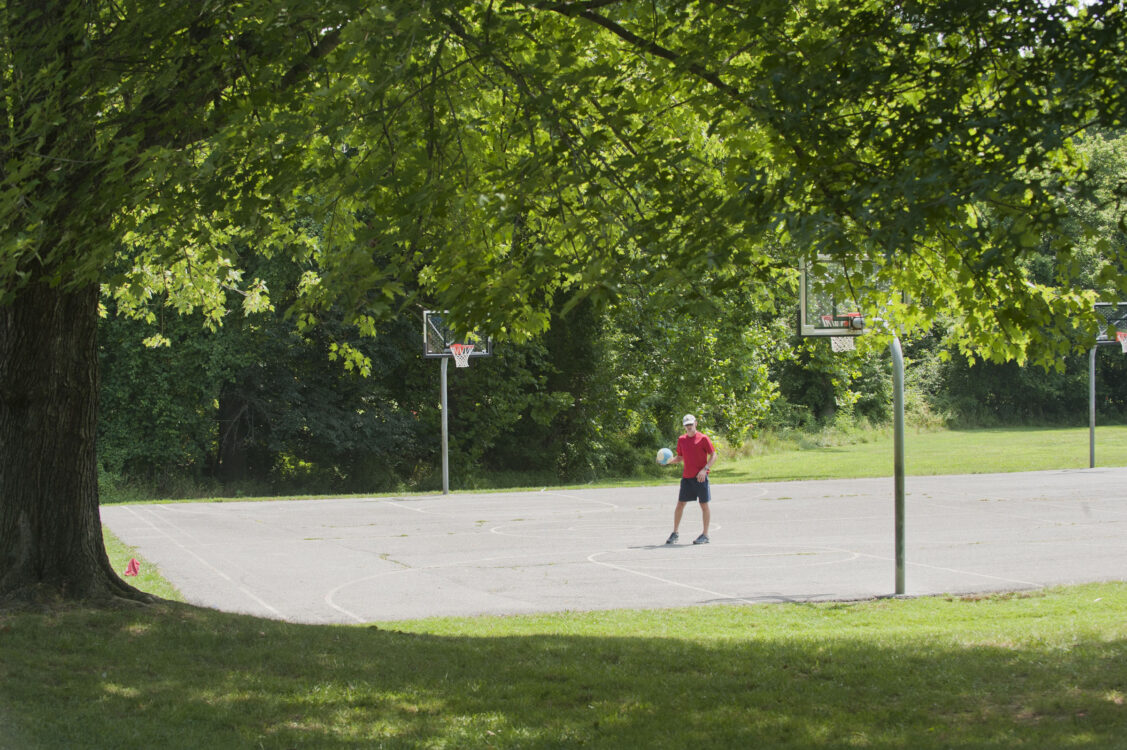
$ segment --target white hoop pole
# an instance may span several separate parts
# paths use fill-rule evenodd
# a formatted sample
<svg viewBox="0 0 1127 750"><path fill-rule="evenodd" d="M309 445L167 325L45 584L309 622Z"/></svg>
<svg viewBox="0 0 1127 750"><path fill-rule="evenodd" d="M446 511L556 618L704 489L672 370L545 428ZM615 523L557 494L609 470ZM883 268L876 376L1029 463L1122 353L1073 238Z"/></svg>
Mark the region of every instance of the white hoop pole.
<svg viewBox="0 0 1127 750"><path fill-rule="evenodd" d="M893 364L894 400L894 453L895 557L895 589L898 596L905 594L905 494L904 429L904 364L901 346L898 337L894 337L891 345Z"/></svg>
<svg viewBox="0 0 1127 750"><path fill-rule="evenodd" d="M448 410L447 381L448 357L442 357L441 362L441 430L442 452L442 490L444 495L449 494L449 471L448 448Z"/></svg>
<svg viewBox="0 0 1127 750"><path fill-rule="evenodd" d="M1093 346L1090 351L1089 356L1089 418L1090 468L1095 468L1095 440L1096 406L1095 380L1096 372L1096 358L1097 346Z"/></svg>

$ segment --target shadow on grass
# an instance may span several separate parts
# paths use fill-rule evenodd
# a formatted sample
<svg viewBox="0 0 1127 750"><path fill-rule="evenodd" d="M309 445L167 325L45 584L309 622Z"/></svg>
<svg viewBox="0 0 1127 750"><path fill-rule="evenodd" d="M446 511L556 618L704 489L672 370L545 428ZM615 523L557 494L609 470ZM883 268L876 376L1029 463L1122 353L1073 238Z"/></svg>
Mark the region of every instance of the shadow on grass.
<svg viewBox="0 0 1127 750"><path fill-rule="evenodd" d="M1127 733L1127 641L1076 637L1067 644L958 643L953 638L921 638L908 632L874 643L863 632L823 639L756 636L756 607L739 613L741 637L692 640L657 637L546 635L487 637L419 635L380 629L293 625L173 604L140 612L76 611L51 615L0 615L0 713L19 718L16 729L28 748L348 748L759 747L1122 747Z"/></svg>

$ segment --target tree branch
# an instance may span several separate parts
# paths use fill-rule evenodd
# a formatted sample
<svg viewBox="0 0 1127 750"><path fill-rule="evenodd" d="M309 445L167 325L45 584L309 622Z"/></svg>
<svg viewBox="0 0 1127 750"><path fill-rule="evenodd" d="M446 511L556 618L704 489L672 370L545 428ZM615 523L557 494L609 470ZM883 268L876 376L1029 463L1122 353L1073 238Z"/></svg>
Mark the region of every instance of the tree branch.
<svg viewBox="0 0 1127 750"><path fill-rule="evenodd" d="M323 58L340 45L344 24L331 31L314 44L305 58L297 63L284 75L279 84L282 89L288 89L295 85L298 81L307 76L312 67L313 62Z"/></svg>
<svg viewBox="0 0 1127 750"><path fill-rule="evenodd" d="M543 7L532 5L536 9L548 11L575 18L581 18L600 26L640 50L678 65L682 65L685 69L743 105L747 104L746 98L738 88L722 80L718 74L695 62L685 62L683 55L654 42L648 41L608 18L593 12L590 8L612 4L613 0L593 0L589 3L566 3Z"/></svg>

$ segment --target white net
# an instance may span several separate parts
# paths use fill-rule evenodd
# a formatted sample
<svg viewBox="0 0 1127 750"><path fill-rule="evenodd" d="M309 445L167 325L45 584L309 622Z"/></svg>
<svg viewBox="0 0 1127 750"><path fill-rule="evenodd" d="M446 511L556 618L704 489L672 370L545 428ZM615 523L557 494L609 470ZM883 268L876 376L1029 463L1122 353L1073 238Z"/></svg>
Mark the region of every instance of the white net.
<svg viewBox="0 0 1127 750"><path fill-rule="evenodd" d="M855 336L831 336L830 338L831 348L833 352L841 352L855 350Z"/></svg>
<svg viewBox="0 0 1127 750"><path fill-rule="evenodd" d="M469 359L474 349L474 345L470 344L451 344L449 348L454 359L457 367L468 367L469 363Z"/></svg>

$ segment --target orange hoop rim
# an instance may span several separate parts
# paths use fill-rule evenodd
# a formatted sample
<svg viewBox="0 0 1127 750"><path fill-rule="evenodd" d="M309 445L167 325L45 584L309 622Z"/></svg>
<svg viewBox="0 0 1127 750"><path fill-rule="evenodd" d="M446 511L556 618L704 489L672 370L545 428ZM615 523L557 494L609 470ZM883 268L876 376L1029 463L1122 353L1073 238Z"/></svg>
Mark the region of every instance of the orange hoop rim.
<svg viewBox="0 0 1127 750"><path fill-rule="evenodd" d="M473 344L467 344L455 343L450 345L449 349L455 361L456 367L467 367L469 363L469 358L475 347Z"/></svg>

